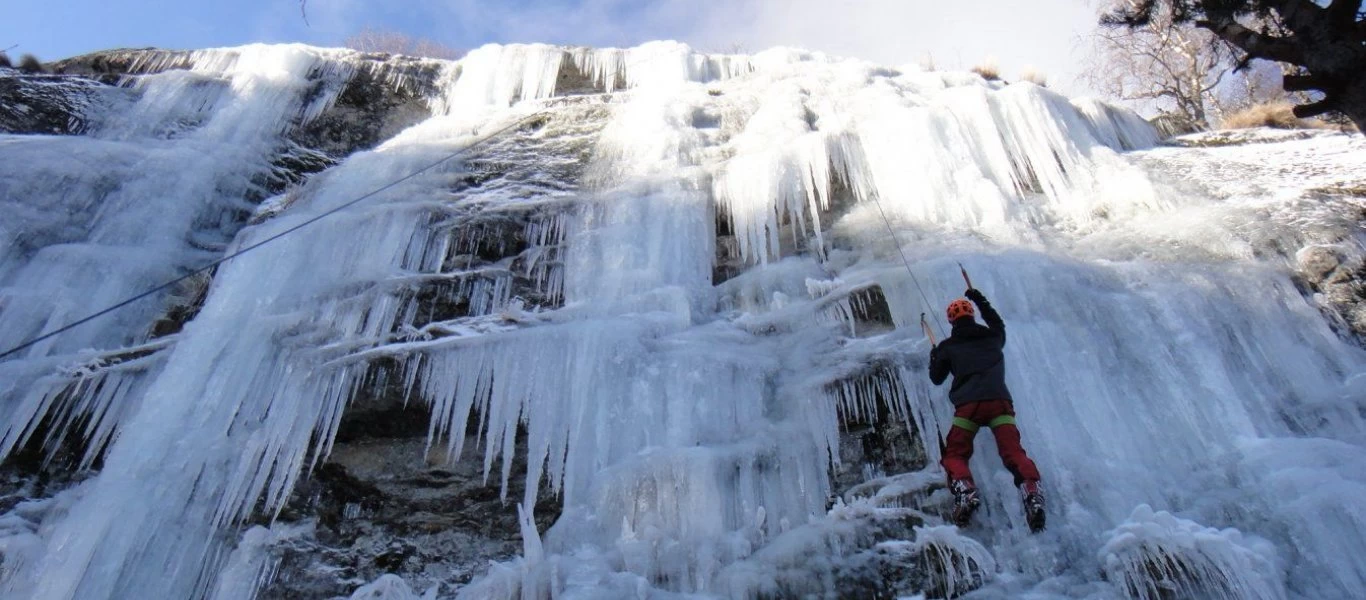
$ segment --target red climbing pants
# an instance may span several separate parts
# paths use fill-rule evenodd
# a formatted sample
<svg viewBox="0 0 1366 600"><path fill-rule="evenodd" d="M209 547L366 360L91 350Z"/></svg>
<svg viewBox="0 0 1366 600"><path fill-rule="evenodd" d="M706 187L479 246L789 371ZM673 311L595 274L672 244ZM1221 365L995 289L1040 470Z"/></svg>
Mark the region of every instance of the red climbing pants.
<svg viewBox="0 0 1366 600"><path fill-rule="evenodd" d="M993 400L968 403L957 407L954 414L953 425L947 437L941 462L951 482L960 479L972 480L969 461L973 453L973 440L980 427L987 426L992 429L1002 462L1013 475L1017 486L1026 481L1036 481L1040 479L1040 475L1034 463L1027 455L1020 442L1020 435L1015 422L1012 402L1005 400Z"/></svg>

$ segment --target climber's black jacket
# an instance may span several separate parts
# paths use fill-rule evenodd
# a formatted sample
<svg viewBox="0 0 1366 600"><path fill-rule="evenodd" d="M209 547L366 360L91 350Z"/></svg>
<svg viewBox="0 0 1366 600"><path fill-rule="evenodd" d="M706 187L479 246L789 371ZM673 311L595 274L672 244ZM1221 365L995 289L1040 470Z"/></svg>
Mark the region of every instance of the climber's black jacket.
<svg viewBox="0 0 1366 600"><path fill-rule="evenodd" d="M949 396L955 406L986 400L1013 400L1005 382L1005 370L1003 350L1006 340L1005 326L1000 316L978 290L970 289L964 295L976 304L987 326L980 325L972 317L963 317L954 321L951 335L931 351L929 370L932 382L937 385L942 384L951 373L954 377Z"/></svg>

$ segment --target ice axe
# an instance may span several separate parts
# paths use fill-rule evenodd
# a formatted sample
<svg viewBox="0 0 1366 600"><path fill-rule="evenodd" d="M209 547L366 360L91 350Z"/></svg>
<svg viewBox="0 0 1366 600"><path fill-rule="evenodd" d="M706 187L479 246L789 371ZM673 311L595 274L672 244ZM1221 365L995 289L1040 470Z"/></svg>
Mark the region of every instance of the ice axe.
<svg viewBox="0 0 1366 600"><path fill-rule="evenodd" d="M961 262L957 263L960 268L960 272L965 282L968 289L974 289L974 287L967 272L963 266Z"/></svg>

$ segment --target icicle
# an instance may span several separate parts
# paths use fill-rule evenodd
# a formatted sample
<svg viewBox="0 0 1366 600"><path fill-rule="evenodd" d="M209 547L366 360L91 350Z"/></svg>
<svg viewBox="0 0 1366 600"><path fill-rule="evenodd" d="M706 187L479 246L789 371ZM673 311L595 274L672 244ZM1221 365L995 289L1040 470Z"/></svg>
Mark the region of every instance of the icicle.
<svg viewBox="0 0 1366 600"><path fill-rule="evenodd" d="M128 109L102 120L91 132L96 139L20 139L22 159L6 161L29 202L71 208L67 223L48 216L27 220L27 243L40 248L31 256L0 251L0 269L7 287L0 288L0 346L9 347L89 313L95 307L109 306L179 274L181 269L209 258L196 248L226 243L232 227L197 228L223 220L222 213L241 210L241 199L279 142L277 136L327 107L353 71L338 55L301 46L250 46L237 49L176 53L139 53L132 63L133 73L189 68L133 78L140 95ZM85 348L135 347L146 338L145 326L160 309L163 296L131 306L32 349L28 356L57 355ZM63 422L71 425L90 416L87 432L91 452L99 452L128 412L129 381L123 375L85 383ZM52 408L63 383L46 393L34 386L27 396L47 401L25 401L9 419L4 452L12 450L16 428L36 426ZM326 79L329 86L304 103L312 77ZM164 144L145 146L131 143L147 136L176 138ZM35 362L28 373L13 375L15 381L32 380L44 367ZM83 237L68 239L63 231L84 231ZM78 304L51 301L69 294ZM8 364L5 369L25 369L24 365Z"/></svg>
<svg viewBox="0 0 1366 600"><path fill-rule="evenodd" d="M435 107L436 114L455 114L474 111L486 106L506 106L519 101L547 98L554 94L556 82L564 56L564 51L557 47L541 44L504 46L489 44L472 51L458 61L459 75Z"/></svg>
<svg viewBox="0 0 1366 600"><path fill-rule="evenodd" d="M932 574L931 579L947 598L954 598L978 587L995 576L996 562L989 551L977 541L959 534L957 527L947 526L916 527L913 549L920 552L925 566Z"/></svg>
<svg viewBox="0 0 1366 600"><path fill-rule="evenodd" d="M1229 529L1218 531L1141 504L1128 520L1110 533L1110 539L1100 551L1100 556L1109 579L1121 586L1129 596L1141 600L1153 600L1175 594L1181 597L1198 597L1219 600L1249 599L1258 600L1278 600L1287 598L1273 548L1264 540L1244 538L1240 531Z"/></svg>
<svg viewBox="0 0 1366 600"><path fill-rule="evenodd" d="M1122 110L1093 98L1081 98L1072 102L1092 126L1092 134L1105 145L1117 150L1131 150L1148 148L1156 145L1160 141L1157 130L1149 123L1133 112Z"/></svg>
<svg viewBox="0 0 1366 600"><path fill-rule="evenodd" d="M793 571L795 595L830 593L802 556L847 556L874 543L863 525L892 513L888 495L826 511L830 464L858 473L839 456L840 424L890 414L932 443L953 407L925 376L927 346L913 327L925 307L961 293L954 264L966 254L1010 327L1007 375L1026 442L1068 518L1049 534L1076 548L1125 519L1136 498L1267 537L1309 573L1278 584L1283 595L1342 597L1361 587L1359 519L1349 501L1360 486L1362 354L1335 336L1284 270L1294 247L1360 238L1349 202L1326 202L1304 214L1266 201L1257 161L1227 161L1252 182L1225 196L1157 194L1153 180L1193 170L1171 147L1123 157L1116 151L1145 146L1150 130L1133 115L1029 86L984 86L976 76L899 71L784 49L749 58L704 56L674 42L620 51L493 45L447 65L430 101L442 113L312 178L287 207L239 234L205 234L192 224L240 209L284 128L315 115L357 67L354 54L292 47L230 49L194 54L191 70L139 78L128 122L115 115L91 125L96 139L19 139L0 171L4 181L25 181L25 200L0 227L0 338L23 340L209 257L190 246L241 248L408 174L535 110L545 110L541 127L512 130L464 157L220 267L199 316L139 375L105 366L73 378L42 379L60 365L82 365L79 349L139 345L157 308L133 307L122 320L52 341L0 366L9 449L50 415L67 424L53 441L89 416L89 439L112 440L103 472L67 516L53 521L8 591L44 600L152 595L177 599L209 591L228 555L225 532L284 505L299 478L325 460L351 398L398 375L374 376L375 360L401 370L406 398L430 405L429 444L456 459L472 451L506 496L519 454L526 459L524 508L548 490L564 505L559 522L542 534L524 511L525 554L461 591L465 597L608 597L771 593ZM916 543L947 572L950 596L989 578L999 558L1012 594L1057 566L1032 567L1029 546L1003 533L986 549L946 529L923 529ZM990 451L974 462L992 532L1018 529L1018 494ZM857 338L811 322L866 314L869 285L880 286L898 331ZM1252 580L1260 545L1219 533L1209 572ZM610 103L542 102L571 67L617 95ZM868 199L883 205L921 281L912 285ZM720 252L725 268L756 263L715 287L719 214L735 235ZM1092 584L1108 556L1086 557L1060 575ZM1283 506L1269 501L1327 480L1342 486ZM1134 572L1141 553L1116 542L1117 579ZM1357 142L1339 142L1331 166L1350 173ZM1304 465L1276 461L1287 440L1314 439L1313 449L1288 452Z"/></svg>
<svg viewBox="0 0 1366 600"><path fill-rule="evenodd" d="M227 560L221 577L209 596L208 600L254 600L260 590L272 580L280 562L280 557L273 554L271 546L303 531L296 529L283 528L278 530L257 526L247 530Z"/></svg>

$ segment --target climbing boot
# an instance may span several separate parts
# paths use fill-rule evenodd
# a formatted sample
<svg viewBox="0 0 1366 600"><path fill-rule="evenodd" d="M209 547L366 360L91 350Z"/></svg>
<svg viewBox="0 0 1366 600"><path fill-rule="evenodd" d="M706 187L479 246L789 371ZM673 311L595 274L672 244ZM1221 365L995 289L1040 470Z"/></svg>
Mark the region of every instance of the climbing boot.
<svg viewBox="0 0 1366 600"><path fill-rule="evenodd" d="M1037 481L1026 481L1020 487L1021 496L1026 520L1032 532L1037 533L1045 528L1045 500Z"/></svg>
<svg viewBox="0 0 1366 600"><path fill-rule="evenodd" d="M952 516L953 522L959 526L966 526L970 521L972 515L977 510L981 503L977 489L970 479L954 480L950 486L954 499L954 506Z"/></svg>

